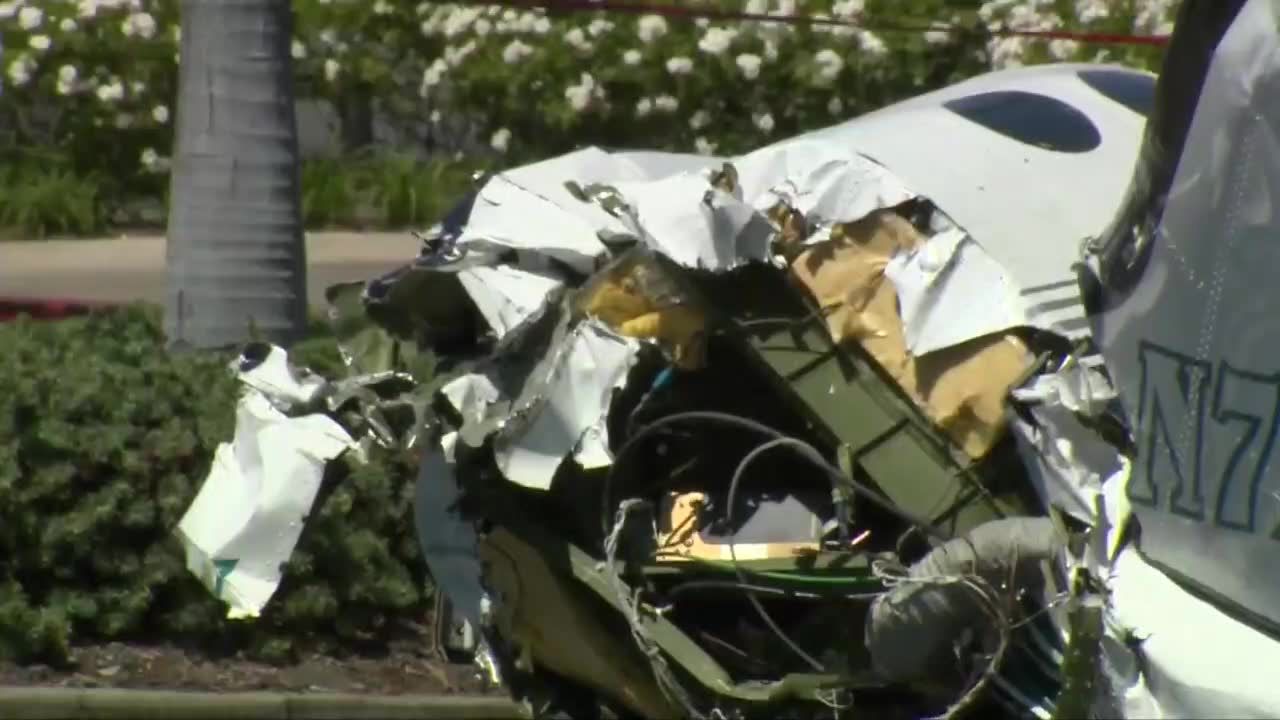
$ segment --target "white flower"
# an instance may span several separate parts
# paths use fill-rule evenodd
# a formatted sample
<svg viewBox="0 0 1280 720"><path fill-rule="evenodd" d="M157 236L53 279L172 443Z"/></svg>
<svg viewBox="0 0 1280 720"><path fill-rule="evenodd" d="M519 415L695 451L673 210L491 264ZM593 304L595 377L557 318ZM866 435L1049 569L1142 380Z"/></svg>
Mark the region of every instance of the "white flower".
<svg viewBox="0 0 1280 720"><path fill-rule="evenodd" d="M1170 12L1173 0L1139 0L1134 4L1138 7L1134 22L1134 29L1140 31L1153 30L1163 24Z"/></svg>
<svg viewBox="0 0 1280 720"><path fill-rule="evenodd" d="M839 0L832 5L832 13L835 17L845 19L851 19L861 14L864 9L864 0Z"/></svg>
<svg viewBox="0 0 1280 720"><path fill-rule="evenodd" d="M130 88L131 92L135 95L140 95L144 94L146 90L146 84L140 81L135 81L130 84Z"/></svg>
<svg viewBox="0 0 1280 720"><path fill-rule="evenodd" d="M291 54L293 58L299 60L304 59L307 55L306 46L300 41L296 39L292 41L291 48Z"/></svg>
<svg viewBox="0 0 1280 720"><path fill-rule="evenodd" d="M689 122L690 126L693 130L699 130L710 124L710 116L706 111L700 110L694 113L690 118Z"/></svg>
<svg viewBox="0 0 1280 720"><path fill-rule="evenodd" d="M1027 43L1025 38L1019 37L1005 37L992 40L988 46L988 52L991 64L994 69L1018 67L1022 66L1022 59L1025 53Z"/></svg>
<svg viewBox="0 0 1280 720"><path fill-rule="evenodd" d="M538 16L532 27L532 33L539 35L546 35L552 28L552 23L546 16Z"/></svg>
<svg viewBox="0 0 1280 720"><path fill-rule="evenodd" d="M647 117L652 112L653 106L653 101L647 97L643 97L637 102L635 110L637 117L642 118Z"/></svg>
<svg viewBox="0 0 1280 720"><path fill-rule="evenodd" d="M483 37L487 36L492 29L492 24L488 19L480 18L474 23L473 29L477 36Z"/></svg>
<svg viewBox="0 0 1280 720"><path fill-rule="evenodd" d="M946 44L951 40L951 32L944 26L935 24L934 28L924 33L924 38L927 44L936 46Z"/></svg>
<svg viewBox="0 0 1280 720"><path fill-rule="evenodd" d="M767 13L769 4L767 0L747 0L743 8L743 13L750 15L763 15Z"/></svg>
<svg viewBox="0 0 1280 720"><path fill-rule="evenodd" d="M20 9L18 13L18 22L21 29L29 31L33 30L41 26L44 16L43 12L40 8L32 6L25 6Z"/></svg>
<svg viewBox="0 0 1280 720"><path fill-rule="evenodd" d="M154 121L159 124L167 124L170 118L170 112L167 106L163 105L158 105L153 108L151 115Z"/></svg>
<svg viewBox="0 0 1280 720"><path fill-rule="evenodd" d="M642 54L639 50L633 49L625 51L622 57L624 64L631 66L638 65L642 60Z"/></svg>
<svg viewBox="0 0 1280 720"><path fill-rule="evenodd" d="M152 148L145 148L140 155L140 161L144 168L151 169L155 167L159 164L159 154Z"/></svg>
<svg viewBox="0 0 1280 720"><path fill-rule="evenodd" d="M153 38L157 30L157 26L156 22L152 16L144 12L138 12L130 15L122 24L122 32L127 37L140 37L143 39L149 39Z"/></svg>
<svg viewBox="0 0 1280 720"><path fill-rule="evenodd" d="M762 114L753 115L753 121L756 127L762 132L766 134L771 133L775 127L775 121L771 114L766 112Z"/></svg>
<svg viewBox="0 0 1280 720"><path fill-rule="evenodd" d="M392 13L394 9L390 3L386 2L386 0L378 0L373 7L374 14L379 15L388 15Z"/></svg>
<svg viewBox="0 0 1280 720"><path fill-rule="evenodd" d="M474 40L469 40L464 45L457 47L450 46L445 48L444 53L444 60L449 67L459 67L465 60L469 56L476 50L476 44Z"/></svg>
<svg viewBox="0 0 1280 720"><path fill-rule="evenodd" d="M584 29L574 27L565 34L564 38L567 44L576 49L583 52L588 52L592 50L592 43L588 40Z"/></svg>
<svg viewBox="0 0 1280 720"><path fill-rule="evenodd" d="M78 0L77 7L77 16L82 19L86 19L94 17L98 9L98 0Z"/></svg>
<svg viewBox="0 0 1280 720"><path fill-rule="evenodd" d="M505 63L510 64L517 64L533 53L534 48L518 39L514 39L509 44L505 46L502 52L502 57Z"/></svg>
<svg viewBox="0 0 1280 720"><path fill-rule="evenodd" d="M61 20L59 24L59 29L65 33L73 33L78 29L78 25L73 18L68 17Z"/></svg>
<svg viewBox="0 0 1280 720"><path fill-rule="evenodd" d="M1065 61L1074 57L1079 49L1079 42L1068 39L1055 39L1049 42L1048 48L1050 55L1055 59L1059 61Z"/></svg>
<svg viewBox="0 0 1280 720"><path fill-rule="evenodd" d="M101 102L108 103L118 101L124 98L125 90L123 83L117 78L113 78L109 83L99 86L96 90L96 95Z"/></svg>
<svg viewBox="0 0 1280 720"><path fill-rule="evenodd" d="M686 75L693 71L693 62L689 57L678 56L667 59L666 68L671 75Z"/></svg>
<svg viewBox="0 0 1280 720"><path fill-rule="evenodd" d="M323 67L324 75L327 81L334 82L338 76L341 70L341 65L335 60L330 58L325 60Z"/></svg>
<svg viewBox="0 0 1280 720"><path fill-rule="evenodd" d="M512 29L517 32L526 33L532 33L539 17L537 13L528 12L526 13L519 13L512 25Z"/></svg>
<svg viewBox="0 0 1280 720"><path fill-rule="evenodd" d="M442 114L440 110L436 109L431 112L428 119L430 123L435 124L439 124L442 119Z"/></svg>
<svg viewBox="0 0 1280 720"><path fill-rule="evenodd" d="M41 34L34 35L31 35L28 39L28 45L31 49L42 52L48 50L52 44L49 36Z"/></svg>
<svg viewBox="0 0 1280 720"><path fill-rule="evenodd" d="M19 8L19 4L18 0L11 0L4 2L0 2L0 20L10 19L17 14Z"/></svg>
<svg viewBox="0 0 1280 720"><path fill-rule="evenodd" d="M77 89L78 71L76 67L68 64L60 67L58 71L56 87L58 95L68 95L73 93Z"/></svg>
<svg viewBox="0 0 1280 720"><path fill-rule="evenodd" d="M695 146L697 153L704 155L710 155L714 154L717 147L716 143L709 141L703 137L699 137L695 139Z"/></svg>
<svg viewBox="0 0 1280 720"><path fill-rule="evenodd" d="M336 31L330 28L323 30L318 35L322 43L330 47L336 46L338 43L338 39Z"/></svg>
<svg viewBox="0 0 1280 720"><path fill-rule="evenodd" d="M710 24L710 19L703 17L699 17L694 20L694 25L700 29L706 29Z"/></svg>
<svg viewBox="0 0 1280 720"><path fill-rule="evenodd" d="M494 133L490 140L490 144L493 149L501 153L505 153L508 150L512 134L508 128L501 128Z"/></svg>
<svg viewBox="0 0 1280 720"><path fill-rule="evenodd" d="M419 90L420 95L425 98L429 95L432 88L439 84L448 70L448 66L444 60L438 58L424 71Z"/></svg>
<svg viewBox="0 0 1280 720"><path fill-rule="evenodd" d="M771 14L775 16L783 17L796 15L797 8L797 4L796 0L779 0L778 6Z"/></svg>
<svg viewBox="0 0 1280 720"><path fill-rule="evenodd" d="M1075 12L1078 19L1081 23L1089 23L1109 17L1110 13L1110 9L1106 0L1076 0L1075 7Z"/></svg>
<svg viewBox="0 0 1280 720"><path fill-rule="evenodd" d="M666 34L668 27L666 19L659 15L644 15L638 20L637 27L638 36L642 43L649 44Z"/></svg>
<svg viewBox="0 0 1280 720"><path fill-rule="evenodd" d="M604 18L595 18L588 26L587 32L593 37L598 37L610 31L614 28L614 23Z"/></svg>
<svg viewBox="0 0 1280 720"><path fill-rule="evenodd" d="M827 104L828 113L834 116L840 115L844 109L843 103L839 97L832 97Z"/></svg>
<svg viewBox="0 0 1280 720"><path fill-rule="evenodd" d="M27 84L30 80L36 68L36 61L26 53L22 53L10 63L7 72L9 78L12 84L16 86L22 86Z"/></svg>
<svg viewBox="0 0 1280 720"><path fill-rule="evenodd" d="M480 10L476 8L463 8L455 7L445 19L443 25L442 31L446 38L453 38L466 30L480 15Z"/></svg>
<svg viewBox="0 0 1280 720"><path fill-rule="evenodd" d="M829 48L825 48L814 54L814 61L819 67L819 77L822 81L829 82L833 81L838 77L844 66L843 58L833 50Z"/></svg>
<svg viewBox="0 0 1280 720"><path fill-rule="evenodd" d="M869 31L861 30L856 34L861 51L872 58L880 58L887 54L888 50L883 41L876 35Z"/></svg>
<svg viewBox="0 0 1280 720"><path fill-rule="evenodd" d="M565 97L572 109L579 112L586 109L594 98L603 98L603 89L598 87L594 78L588 73L582 72L579 83L568 87L565 91Z"/></svg>
<svg viewBox="0 0 1280 720"><path fill-rule="evenodd" d="M762 63L762 59L757 55L749 53L745 53L739 55L736 59L736 64L743 76L748 80L754 80L759 76Z"/></svg>
<svg viewBox="0 0 1280 720"><path fill-rule="evenodd" d="M679 105L677 98L665 94L657 97L654 101L654 105L657 110L667 113L673 113L678 109Z"/></svg>
<svg viewBox="0 0 1280 720"><path fill-rule="evenodd" d="M698 47L702 52L713 55L720 55L728 49L738 34L737 29L713 27L708 29L698 43Z"/></svg>
<svg viewBox="0 0 1280 720"><path fill-rule="evenodd" d="M779 53L777 45L773 40L767 39L764 42L764 58L770 62L777 60Z"/></svg>

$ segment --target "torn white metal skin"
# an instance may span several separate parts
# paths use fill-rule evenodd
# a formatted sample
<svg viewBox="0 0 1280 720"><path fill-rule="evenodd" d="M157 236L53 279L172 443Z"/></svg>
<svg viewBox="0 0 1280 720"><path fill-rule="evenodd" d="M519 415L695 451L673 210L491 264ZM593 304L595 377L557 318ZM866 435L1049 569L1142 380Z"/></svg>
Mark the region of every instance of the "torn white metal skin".
<svg viewBox="0 0 1280 720"><path fill-rule="evenodd" d="M1055 372L1038 376L1028 386L1013 390L1013 398L1024 405L1032 417L1033 423L1017 417L1013 423L1018 448L1030 477L1044 501L1057 507L1083 522L1092 523L1103 482L1121 469L1124 461L1118 449L1104 441L1095 430L1085 426L1078 415L1095 418L1116 395L1106 378L1089 365L1072 357Z"/></svg>
<svg viewBox="0 0 1280 720"><path fill-rule="evenodd" d="M457 277L499 341L539 311L545 304L552 291L564 285L562 281L547 274L535 273L507 265L490 267L478 267L459 271Z"/></svg>
<svg viewBox="0 0 1280 720"><path fill-rule="evenodd" d="M482 187L457 246L488 253L501 248L519 251L514 264L466 267L457 275L498 339L505 338L545 308L554 291L564 286L555 273L538 267L538 257L564 262L579 272L594 272L609 256L601 237L627 234L683 266L723 272L749 262L769 262L778 229L765 213L782 200L803 214L819 238L835 224L856 221L877 210L899 205L918 196L889 169L830 141L802 140L777 143L732 160L737 182L731 193L714 186L712 160L697 162L685 156L664 165L666 155L656 153L616 156L591 148L500 174ZM926 247L895 258L887 272L897 288L911 351L920 355L1028 322L1018 290L1004 269L939 209ZM529 487L546 487L562 457L576 447L580 463L607 464L607 452L597 439L580 448L579 431L600 421L609 404L598 400L570 409L552 390L555 420L530 426L527 445L515 444L499 461L510 480ZM569 181L585 187L596 182L612 188L624 205L612 215L596 202L584 202L566 188ZM596 365L566 371L611 388L615 378L595 375ZM588 393L594 397L601 388L592 385ZM576 363L587 356L570 353ZM684 166L674 174L660 174Z"/></svg>
<svg viewBox="0 0 1280 720"><path fill-rule="evenodd" d="M1280 688L1269 678L1280 660L1280 643L1197 598L1143 558L1124 532L1132 514L1126 488L1131 479L1130 461L1084 426L1078 416L1094 417L1116 395L1108 382L1086 362L1071 362L1056 372L1038 377L1028 387L1014 391L1015 399L1028 405L1037 423L1016 422L1014 428L1028 469L1044 500L1093 527L1092 540L1083 557L1067 557L1068 568L1080 565L1101 582L1107 591L1106 634L1102 647L1113 703L1128 718L1272 718L1280 706Z"/></svg>
<svg viewBox="0 0 1280 720"><path fill-rule="evenodd" d="M510 481L523 486L543 490L548 489L559 465L570 452L582 467L590 469L608 466L612 461L605 422L614 390L622 387L639 351L639 341L617 335L599 322L585 321L577 326L556 351L547 376L540 381L545 390L528 408L515 410L513 414L534 413L521 435L498 449L496 455L498 467Z"/></svg>
<svg viewBox="0 0 1280 720"><path fill-rule="evenodd" d="M917 356L1027 323L1018 291L1005 271L964 231L940 218L941 224L923 247L914 252L895 254L884 270L896 290L908 349Z"/></svg>
<svg viewBox="0 0 1280 720"><path fill-rule="evenodd" d="M175 531L185 547L188 567L220 599L227 601L229 618L256 617L271 598L281 579L281 566L290 558L321 483L326 464L355 445L349 433L330 417L320 413L291 417L278 409L317 395L324 383L299 382L288 369L286 352L274 346L265 361L240 377L245 387L238 405L234 441L218 446L210 473Z"/></svg>

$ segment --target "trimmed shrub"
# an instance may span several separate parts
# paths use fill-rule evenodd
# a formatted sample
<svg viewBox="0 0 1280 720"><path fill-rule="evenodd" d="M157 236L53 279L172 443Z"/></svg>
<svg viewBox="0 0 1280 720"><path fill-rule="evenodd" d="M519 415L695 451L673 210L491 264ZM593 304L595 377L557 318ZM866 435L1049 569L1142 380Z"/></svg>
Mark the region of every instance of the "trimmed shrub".
<svg viewBox="0 0 1280 720"><path fill-rule="evenodd" d="M369 466L335 462L278 593L257 622L226 621L225 608L186 570L182 550L172 531L203 482L218 443L231 439L238 386L224 355L166 354L158 311L137 305L59 321L17 320L0 328L0 462L0 650L0 657L23 661L63 662L74 643L112 640L185 642L205 650L246 651L263 660L285 661L304 648L334 652L382 642L409 620L423 619L431 592L411 521L415 458L374 454ZM332 341L319 337L296 348L292 359L327 373L341 367Z"/></svg>

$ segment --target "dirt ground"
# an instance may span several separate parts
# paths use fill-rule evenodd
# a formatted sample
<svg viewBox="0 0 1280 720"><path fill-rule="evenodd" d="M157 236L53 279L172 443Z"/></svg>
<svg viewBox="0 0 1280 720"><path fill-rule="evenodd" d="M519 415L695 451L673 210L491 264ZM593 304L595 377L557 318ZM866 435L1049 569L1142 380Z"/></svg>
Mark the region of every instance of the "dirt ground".
<svg viewBox="0 0 1280 720"><path fill-rule="evenodd" d="M38 665L22 666L0 662L0 686L148 689L214 691L348 692L387 695L412 694L469 694L504 695L502 689L486 688L477 678L473 667L444 664L424 644L405 641L378 656L336 658L317 655L305 656L295 665L277 667L236 657L213 659L177 647L115 643L77 647L73 652L73 665L65 670Z"/></svg>

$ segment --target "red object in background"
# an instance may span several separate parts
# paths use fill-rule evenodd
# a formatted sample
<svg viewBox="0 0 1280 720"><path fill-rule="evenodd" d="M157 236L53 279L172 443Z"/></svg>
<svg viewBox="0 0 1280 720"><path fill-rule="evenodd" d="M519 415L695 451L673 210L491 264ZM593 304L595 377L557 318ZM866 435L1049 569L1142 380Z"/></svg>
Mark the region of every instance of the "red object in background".
<svg viewBox="0 0 1280 720"><path fill-rule="evenodd" d="M109 304L57 299L29 299L0 297L0 322L12 321L20 315L28 315L34 319L55 320L85 314L97 309L109 308Z"/></svg>

